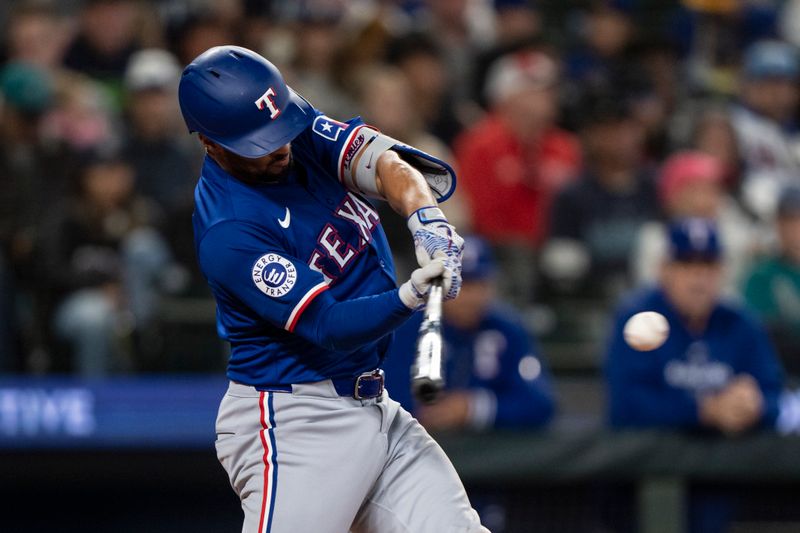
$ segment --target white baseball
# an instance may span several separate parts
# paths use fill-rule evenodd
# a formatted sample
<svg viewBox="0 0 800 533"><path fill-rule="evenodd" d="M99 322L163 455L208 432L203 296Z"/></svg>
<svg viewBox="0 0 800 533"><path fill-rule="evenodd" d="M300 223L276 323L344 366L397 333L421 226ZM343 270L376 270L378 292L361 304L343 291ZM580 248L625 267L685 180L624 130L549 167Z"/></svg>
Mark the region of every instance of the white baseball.
<svg viewBox="0 0 800 533"><path fill-rule="evenodd" d="M623 330L624 339L631 347L639 351L650 351L659 348L666 340L669 334L669 324L664 316L656 312L650 311L635 313L626 323Z"/></svg>

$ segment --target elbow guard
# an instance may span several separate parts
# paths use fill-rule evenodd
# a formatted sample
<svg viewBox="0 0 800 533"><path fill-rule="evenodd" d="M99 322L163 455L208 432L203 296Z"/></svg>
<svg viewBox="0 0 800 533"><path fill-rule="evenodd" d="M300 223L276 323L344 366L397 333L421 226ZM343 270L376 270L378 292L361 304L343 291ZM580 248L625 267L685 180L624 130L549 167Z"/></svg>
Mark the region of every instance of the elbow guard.
<svg viewBox="0 0 800 533"><path fill-rule="evenodd" d="M341 178L346 187L370 197L380 198L377 188L376 173L377 160L386 150L394 150L402 159L420 172L425 179L438 202L443 202L452 195L456 184L456 176L451 166L437 158L388 136L369 126L362 126L354 131L348 147L343 154L343 160L340 166L342 173Z"/></svg>

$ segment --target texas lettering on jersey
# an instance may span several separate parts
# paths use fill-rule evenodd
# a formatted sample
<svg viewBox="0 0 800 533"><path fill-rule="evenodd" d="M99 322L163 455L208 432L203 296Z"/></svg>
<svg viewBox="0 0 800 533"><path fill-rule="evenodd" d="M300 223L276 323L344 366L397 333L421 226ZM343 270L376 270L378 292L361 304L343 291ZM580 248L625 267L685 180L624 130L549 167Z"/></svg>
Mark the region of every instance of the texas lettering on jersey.
<svg viewBox="0 0 800 533"><path fill-rule="evenodd" d="M308 263L311 268L321 273L329 283L338 278L354 258L368 246L372 239L372 230L379 224L379 217L376 211L366 202L353 193L349 191L334 211L334 215L349 222L355 226L358 232L358 243L347 243L334 226L329 223L324 226L317 239L317 248L313 251ZM325 267L332 264L335 269Z"/></svg>

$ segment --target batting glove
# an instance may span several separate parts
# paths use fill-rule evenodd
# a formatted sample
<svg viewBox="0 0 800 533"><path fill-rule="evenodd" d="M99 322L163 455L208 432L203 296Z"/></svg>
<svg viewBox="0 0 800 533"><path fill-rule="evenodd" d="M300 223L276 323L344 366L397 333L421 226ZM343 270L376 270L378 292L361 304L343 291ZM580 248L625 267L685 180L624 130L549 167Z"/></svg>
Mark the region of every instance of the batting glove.
<svg viewBox="0 0 800 533"><path fill-rule="evenodd" d="M453 262L447 259L436 258L425 266L417 269L412 272L410 279L403 284L399 290L399 296L401 300L408 308L416 310L423 308L427 300L428 293L430 292L432 281L438 278L442 278L442 291L445 299L451 299L447 295L453 292L452 281L452 273L451 269L454 268ZM455 291L456 296L460 287L460 264L458 276L459 286Z"/></svg>
<svg viewBox="0 0 800 533"><path fill-rule="evenodd" d="M430 206L421 208L411 214L408 220L408 226L414 238L415 250L416 257L420 266L424 267L436 258L445 259L445 263L451 273L450 290L445 290L445 299L452 299L457 296L461 283L461 258L463 251L464 241L457 233L454 227L450 225L439 207Z"/></svg>

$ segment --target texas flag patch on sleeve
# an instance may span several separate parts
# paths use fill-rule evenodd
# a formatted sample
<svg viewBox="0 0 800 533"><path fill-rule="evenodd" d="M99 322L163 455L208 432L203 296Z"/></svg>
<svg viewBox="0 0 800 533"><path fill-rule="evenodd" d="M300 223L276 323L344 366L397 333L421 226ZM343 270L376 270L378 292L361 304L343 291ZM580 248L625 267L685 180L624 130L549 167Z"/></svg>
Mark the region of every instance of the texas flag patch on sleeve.
<svg viewBox="0 0 800 533"><path fill-rule="evenodd" d="M347 124L334 120L324 115L320 115L314 120L312 128L313 132L331 141L336 142L340 134L347 128Z"/></svg>

